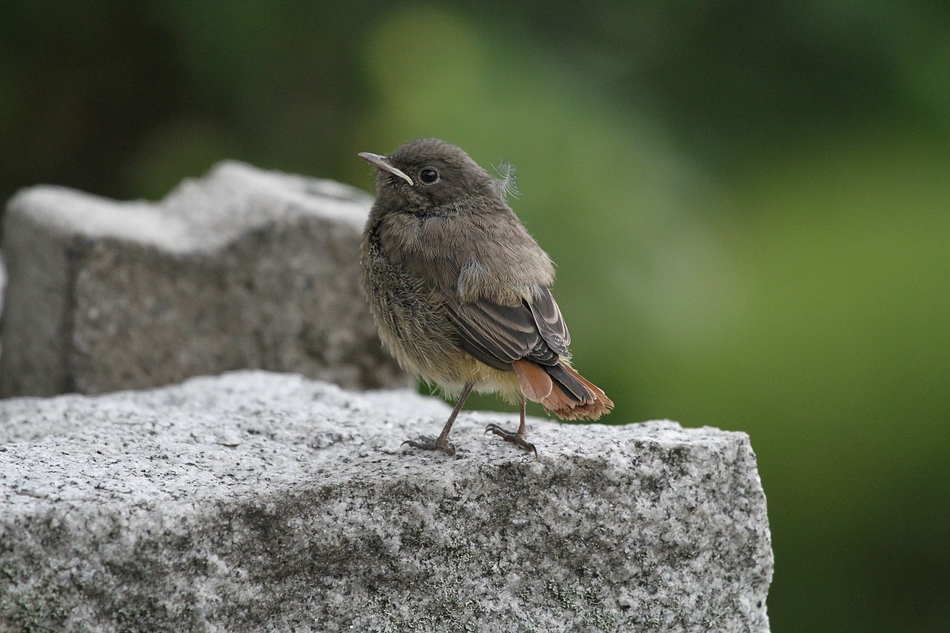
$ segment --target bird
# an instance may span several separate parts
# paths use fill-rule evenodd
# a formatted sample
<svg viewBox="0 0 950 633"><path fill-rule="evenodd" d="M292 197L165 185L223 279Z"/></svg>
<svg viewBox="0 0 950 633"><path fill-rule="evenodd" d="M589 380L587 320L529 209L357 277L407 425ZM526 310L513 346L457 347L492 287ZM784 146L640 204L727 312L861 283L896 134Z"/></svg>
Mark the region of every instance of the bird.
<svg viewBox="0 0 950 633"><path fill-rule="evenodd" d="M603 391L572 368L568 346L572 338L550 290L555 278L554 265L506 202L511 177L495 178L458 147L440 139L422 138L407 142L387 155L364 152L357 154L376 169L375 196L361 239L362 284L382 342L402 367L457 401L440 434L405 441L410 447L456 455L455 446L448 440L453 425L470 392L495 393L520 407L520 425L514 432L492 423L485 430L537 456L537 448L526 439L525 400L541 403L545 410L564 420L597 419L614 407Z"/></svg>

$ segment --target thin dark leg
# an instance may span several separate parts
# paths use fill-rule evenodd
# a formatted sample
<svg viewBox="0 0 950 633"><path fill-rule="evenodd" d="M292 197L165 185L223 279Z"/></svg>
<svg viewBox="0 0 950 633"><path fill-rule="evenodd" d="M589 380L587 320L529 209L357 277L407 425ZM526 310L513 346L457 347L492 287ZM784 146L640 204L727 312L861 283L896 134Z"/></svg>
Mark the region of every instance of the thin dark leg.
<svg viewBox="0 0 950 633"><path fill-rule="evenodd" d="M516 435L519 439L525 440L527 435L526 424L526 401L524 396L522 395L520 402L520 423L519 428Z"/></svg>
<svg viewBox="0 0 950 633"><path fill-rule="evenodd" d="M536 447L531 443L527 442L526 438L527 434L526 423L525 419L526 415L525 409L526 403L523 394L520 400L520 424L517 432L510 432L493 423L487 426L485 432L491 432L496 435L526 451L534 453L537 461L538 457Z"/></svg>
<svg viewBox="0 0 950 633"><path fill-rule="evenodd" d="M448 438L455 420L462 408L473 387L473 383L469 382L465 384L456 404L453 409L439 436L434 440L430 437L421 437L416 440L407 440L402 443L407 444L413 447L428 450L438 450L445 453L450 456L455 456L455 447L449 443Z"/></svg>

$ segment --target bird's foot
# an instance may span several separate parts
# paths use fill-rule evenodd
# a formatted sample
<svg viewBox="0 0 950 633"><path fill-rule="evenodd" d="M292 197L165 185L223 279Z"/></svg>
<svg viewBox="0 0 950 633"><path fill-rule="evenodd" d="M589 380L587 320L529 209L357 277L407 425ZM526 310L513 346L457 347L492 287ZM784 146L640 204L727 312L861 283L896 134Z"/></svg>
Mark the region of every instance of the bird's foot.
<svg viewBox="0 0 950 633"><path fill-rule="evenodd" d="M454 457L456 453L455 447L445 439L439 438L433 438L429 436L422 436L414 440L406 440L401 444L411 446L415 448L426 450L437 450L442 452L450 457Z"/></svg>
<svg viewBox="0 0 950 633"><path fill-rule="evenodd" d="M527 452L533 452L537 461L538 458L537 449L533 444L527 441L525 436L517 432L508 431L493 423L486 426L485 433L490 432L502 438L506 441L514 444Z"/></svg>

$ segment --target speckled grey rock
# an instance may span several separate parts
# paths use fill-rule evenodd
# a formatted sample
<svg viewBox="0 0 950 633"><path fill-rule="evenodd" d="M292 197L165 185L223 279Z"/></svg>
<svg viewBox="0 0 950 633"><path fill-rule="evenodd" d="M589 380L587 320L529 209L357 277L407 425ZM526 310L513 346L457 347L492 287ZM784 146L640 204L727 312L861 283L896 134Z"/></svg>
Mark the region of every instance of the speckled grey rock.
<svg viewBox="0 0 950 633"><path fill-rule="evenodd" d="M369 195L339 183L259 170L241 163L224 162L198 181L186 181L157 205L144 202L120 203L61 187L39 186L24 190L11 199L5 216L3 247L9 274L6 307L0 331L4 353L0 357L0 395L49 395L66 392L94 393L167 384L190 377L246 367L297 372L353 388L400 387L410 384L381 346L359 285L359 237L372 200Z"/></svg>
<svg viewBox="0 0 950 633"><path fill-rule="evenodd" d="M530 419L531 438L539 447L539 460L481 431L490 420L512 426L513 415L462 412L453 434L457 459L400 446L405 438L438 431L449 409L443 402L404 391L355 393L297 376L245 371L144 392L0 401L0 631L43 630L88 631L768 631L765 600L773 569L765 501L747 435L708 428L686 430L669 421L620 426L566 424Z"/></svg>

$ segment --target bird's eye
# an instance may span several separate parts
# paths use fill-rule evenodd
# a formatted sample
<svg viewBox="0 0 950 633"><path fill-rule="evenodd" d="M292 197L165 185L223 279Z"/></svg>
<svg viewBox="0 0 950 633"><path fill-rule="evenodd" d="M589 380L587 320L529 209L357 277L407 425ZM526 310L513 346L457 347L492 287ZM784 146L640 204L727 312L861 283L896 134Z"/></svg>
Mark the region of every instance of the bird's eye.
<svg viewBox="0 0 950 633"><path fill-rule="evenodd" d="M429 168L425 168L421 170L419 177L421 181L427 184L431 184L436 182L439 178L439 173L435 169Z"/></svg>

